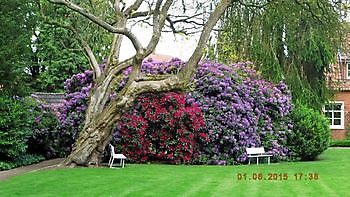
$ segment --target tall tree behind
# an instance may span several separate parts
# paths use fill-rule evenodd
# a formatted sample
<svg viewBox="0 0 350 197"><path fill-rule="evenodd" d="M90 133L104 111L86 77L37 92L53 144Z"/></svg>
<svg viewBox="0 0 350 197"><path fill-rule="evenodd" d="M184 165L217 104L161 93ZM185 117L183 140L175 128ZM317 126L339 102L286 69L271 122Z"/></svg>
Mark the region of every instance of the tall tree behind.
<svg viewBox="0 0 350 197"><path fill-rule="evenodd" d="M35 49L33 53L33 58L32 66L30 66L31 86L34 91L55 92L59 92L63 90L64 81L69 78L74 74L80 73L88 69L89 69L88 60L82 47L75 39L70 38L74 36L72 32L67 29L44 23L38 23L36 39L34 43Z"/></svg>
<svg viewBox="0 0 350 197"><path fill-rule="evenodd" d="M35 34L36 40L34 41L35 51L32 59L35 60L30 68L31 79L30 83L32 88L36 91L41 91L58 92L63 90L63 82L68 78L74 74L82 72L88 68L89 60L88 55L84 49L84 43L81 42L82 39L91 40L95 40L89 47L95 52L96 62L100 62L107 57L108 45L112 38L103 30L96 28L90 23L85 23L75 14L60 6L48 6L48 4L36 1L37 8L36 12L40 15L40 19L37 23ZM94 7L93 11L98 10L105 10L103 16L110 14L107 9L101 8L100 9L101 3L98 3L90 1L91 7ZM83 5L88 3L85 1L80 1ZM89 32L84 34L80 31ZM79 26L81 28L74 28ZM53 18L55 20L49 20Z"/></svg>
<svg viewBox="0 0 350 197"><path fill-rule="evenodd" d="M27 88L21 82L27 77L24 71L28 64L30 64L32 52L31 47L31 38L35 28L36 18L34 14L31 10L33 10L34 4L32 0L14 0L10 1L4 0L0 0L0 92L5 92L11 95L15 94L20 95L27 93Z"/></svg>
<svg viewBox="0 0 350 197"><path fill-rule="evenodd" d="M63 90L63 82L68 78L74 74L82 72L88 68L88 60L81 44L74 39L74 33L56 24L43 22L40 17L38 2L34 0L18 0L10 1L0 0L0 88L1 92L11 95L24 95L34 91L41 91L58 92ZM45 11L53 15L67 14L63 8L45 8Z"/></svg>
<svg viewBox="0 0 350 197"><path fill-rule="evenodd" d="M342 36L341 30L342 28L341 18L337 9L339 5L335 5L328 0L305 0L307 1L293 0L288 1L282 0L267 1L243 0L233 4L226 12L222 19L223 23L222 30L219 34L217 58L221 61L235 61L250 60L255 62L258 70L268 79L274 81L285 80L291 89L294 100L300 101L312 107L320 109L322 105L329 96L326 86L324 73L334 58Z"/></svg>

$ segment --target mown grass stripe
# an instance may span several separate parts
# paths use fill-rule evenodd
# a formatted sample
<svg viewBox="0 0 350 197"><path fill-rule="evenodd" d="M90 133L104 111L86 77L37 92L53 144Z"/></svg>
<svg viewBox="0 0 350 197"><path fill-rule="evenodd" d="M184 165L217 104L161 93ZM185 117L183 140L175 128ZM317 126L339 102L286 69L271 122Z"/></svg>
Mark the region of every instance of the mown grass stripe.
<svg viewBox="0 0 350 197"><path fill-rule="evenodd" d="M349 189L348 180L350 176L350 149L342 150L332 149L326 151L320 158L320 160L313 162L307 162L283 163L268 165L212 166L138 165L132 165L128 164L126 168L122 169L97 168L91 169L84 168L49 170L29 173L8 179L0 182L0 196L117 196L231 196L333 196L347 196ZM286 173L290 176L288 180L271 181L263 180L237 180L236 173L246 173L249 179L253 173L261 173L266 177L268 173ZM295 180L294 174L299 172L306 173L319 173L319 180Z"/></svg>

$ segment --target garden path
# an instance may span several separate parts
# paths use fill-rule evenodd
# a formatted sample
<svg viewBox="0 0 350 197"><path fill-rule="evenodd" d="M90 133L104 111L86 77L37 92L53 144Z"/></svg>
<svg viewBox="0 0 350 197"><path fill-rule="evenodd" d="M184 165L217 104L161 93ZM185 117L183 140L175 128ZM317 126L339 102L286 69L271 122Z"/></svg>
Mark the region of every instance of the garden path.
<svg viewBox="0 0 350 197"><path fill-rule="evenodd" d="M10 177L26 173L44 169L60 168L59 163L63 161L63 158L55 158L57 159L48 160L35 164L12 169L11 170L1 171L0 172L0 181L10 178Z"/></svg>

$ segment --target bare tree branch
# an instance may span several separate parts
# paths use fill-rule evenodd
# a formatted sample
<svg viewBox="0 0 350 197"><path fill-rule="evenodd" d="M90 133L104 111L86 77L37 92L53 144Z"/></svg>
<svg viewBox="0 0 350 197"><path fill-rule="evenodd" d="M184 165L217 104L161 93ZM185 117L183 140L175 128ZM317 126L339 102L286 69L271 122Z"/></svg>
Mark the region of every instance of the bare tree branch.
<svg viewBox="0 0 350 197"><path fill-rule="evenodd" d="M103 28L110 32L115 33L121 34L129 38L133 45L136 51L141 51L143 47L142 46L140 42L137 38L131 31L126 28L118 28L111 25L91 13L85 9L73 3L68 0L47 0L50 2L56 4L64 5L70 9L84 16L98 25Z"/></svg>
<svg viewBox="0 0 350 197"><path fill-rule="evenodd" d="M204 48L207 41L210 35L212 29L216 24L220 17L224 12L231 2L231 0L222 0L217 6L214 11L210 16L204 27L195 50L189 59L187 63L187 66L179 72L179 78L187 82L191 80L191 77L195 71L198 66L198 63L201 58L203 54L202 48L203 49Z"/></svg>
<svg viewBox="0 0 350 197"><path fill-rule="evenodd" d="M127 8L124 12L126 16L129 16L133 14L133 12L136 12L141 5L143 1L144 0L137 0L133 3L135 4L133 4Z"/></svg>
<svg viewBox="0 0 350 197"><path fill-rule="evenodd" d="M159 41L161 34L161 32L164 26L166 18L167 13L173 1L174 0L166 0L161 10L159 12L159 8L157 9L157 5L156 6L155 12L153 16L153 34L151 39L146 49L146 56L153 52L155 48ZM161 0L158 0L159 6L160 7Z"/></svg>
<svg viewBox="0 0 350 197"><path fill-rule="evenodd" d="M110 64L119 62L120 46L121 48L122 39L122 35L118 34L114 34L109 55L107 59L107 61L105 65L105 69L106 71L109 70ZM116 23L113 25L115 25L119 28L126 28L127 19L124 15L124 14L121 10L120 6L121 2L121 0L115 0L114 5L115 12L116 18L115 17Z"/></svg>
<svg viewBox="0 0 350 197"><path fill-rule="evenodd" d="M152 10L148 10L150 11L146 11L134 12L132 14L128 15L128 19L132 19L140 17L146 17L151 15L155 12Z"/></svg>
<svg viewBox="0 0 350 197"><path fill-rule="evenodd" d="M204 24L199 23L196 21L188 20L180 21L187 24L182 27L176 26L175 25L172 20L170 22L167 16L166 21L169 22L164 25L168 28L162 29L162 32L167 33L182 34L186 35L190 35L198 33L202 31L202 26L203 28ZM143 23L151 27L153 27L153 24L149 21L150 17L146 17L148 18L138 20L131 26L135 26L138 23ZM216 31L222 31L222 30L214 28L211 30Z"/></svg>
<svg viewBox="0 0 350 197"><path fill-rule="evenodd" d="M95 74L95 78L98 79L101 75L101 70L96 59L95 55L94 55L92 50L89 45L85 40L81 39L80 40L84 49L86 53L89 58L89 61L93 68L94 74Z"/></svg>
<svg viewBox="0 0 350 197"><path fill-rule="evenodd" d="M122 4L122 2L121 2L122 0L115 0L113 4L113 8L115 13L115 20L117 21L126 19L125 18L125 17L122 11L120 11L124 8L120 8L120 4Z"/></svg>

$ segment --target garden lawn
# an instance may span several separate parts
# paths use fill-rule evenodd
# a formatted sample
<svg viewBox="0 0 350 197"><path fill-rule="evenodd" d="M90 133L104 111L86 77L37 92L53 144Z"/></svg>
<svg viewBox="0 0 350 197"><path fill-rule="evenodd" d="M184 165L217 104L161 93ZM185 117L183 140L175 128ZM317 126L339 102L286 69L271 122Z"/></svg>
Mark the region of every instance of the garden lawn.
<svg viewBox="0 0 350 197"><path fill-rule="evenodd" d="M318 161L312 162L305 162L283 163L268 165L217 166L153 165L128 165L123 169L96 168L90 169L86 168L64 169L50 170L33 172L22 175L6 180L0 182L0 196L270 196L348 196L350 191L350 149L329 149L320 156ZM287 180L263 180L268 178L269 173L280 173L289 175ZM309 180L308 173L317 173L319 179L315 180ZM296 181L295 173L302 173L308 175ZM259 174L263 174L262 180L254 180L253 173ZM246 180L238 180L237 173L246 174ZM278 176L278 179L283 178Z"/></svg>

